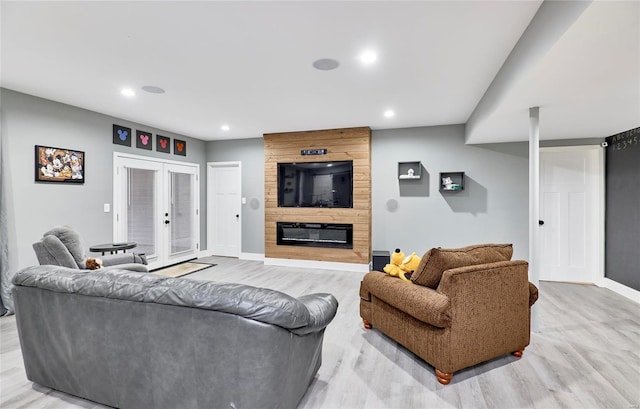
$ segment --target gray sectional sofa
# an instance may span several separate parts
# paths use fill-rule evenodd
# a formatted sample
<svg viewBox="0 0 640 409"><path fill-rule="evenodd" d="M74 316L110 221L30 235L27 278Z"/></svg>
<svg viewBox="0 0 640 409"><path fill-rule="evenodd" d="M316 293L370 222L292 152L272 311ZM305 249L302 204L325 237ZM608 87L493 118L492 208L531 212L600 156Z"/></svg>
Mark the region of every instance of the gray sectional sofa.
<svg viewBox="0 0 640 409"><path fill-rule="evenodd" d="M39 384L110 406L128 408L295 408L320 368L324 330L334 317L339 304L331 294L313 294L294 298L277 291L237 284L198 281L180 278L166 278L150 274L123 270L91 271L46 265L30 267L17 273L13 279L17 326L28 379Z"/></svg>

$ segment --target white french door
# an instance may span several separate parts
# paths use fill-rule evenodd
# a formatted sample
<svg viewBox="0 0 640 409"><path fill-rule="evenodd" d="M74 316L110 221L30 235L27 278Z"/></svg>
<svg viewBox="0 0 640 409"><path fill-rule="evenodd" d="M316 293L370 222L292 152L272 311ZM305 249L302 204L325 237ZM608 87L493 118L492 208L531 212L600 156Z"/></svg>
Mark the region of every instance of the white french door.
<svg viewBox="0 0 640 409"><path fill-rule="evenodd" d="M136 241L137 247L132 251L145 254L151 270L197 257L199 249L199 165L116 153L114 157L114 241Z"/></svg>

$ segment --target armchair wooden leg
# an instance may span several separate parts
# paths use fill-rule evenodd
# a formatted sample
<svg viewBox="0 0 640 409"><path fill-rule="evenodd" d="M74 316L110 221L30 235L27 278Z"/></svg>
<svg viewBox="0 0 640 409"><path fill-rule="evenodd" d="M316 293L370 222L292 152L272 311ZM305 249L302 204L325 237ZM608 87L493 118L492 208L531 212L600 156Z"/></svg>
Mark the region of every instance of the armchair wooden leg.
<svg viewBox="0 0 640 409"><path fill-rule="evenodd" d="M364 328L368 330L372 329L372 324L368 321L369 320L363 319Z"/></svg>
<svg viewBox="0 0 640 409"><path fill-rule="evenodd" d="M452 379L453 373L445 373L435 368L435 372L437 377L438 382L444 385L448 385Z"/></svg>
<svg viewBox="0 0 640 409"><path fill-rule="evenodd" d="M522 348L522 349L514 351L513 353L512 351L512 355L513 355L519 358L522 357L524 350L524 348Z"/></svg>

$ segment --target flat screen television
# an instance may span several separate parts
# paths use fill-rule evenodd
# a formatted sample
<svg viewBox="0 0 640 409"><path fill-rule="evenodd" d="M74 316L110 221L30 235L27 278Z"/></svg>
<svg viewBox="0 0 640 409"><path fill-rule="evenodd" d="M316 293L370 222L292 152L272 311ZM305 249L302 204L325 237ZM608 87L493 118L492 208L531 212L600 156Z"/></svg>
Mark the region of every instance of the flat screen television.
<svg viewBox="0 0 640 409"><path fill-rule="evenodd" d="M319 162L278 163L278 207L317 207L340 208L353 208L353 161L326 161Z"/></svg>

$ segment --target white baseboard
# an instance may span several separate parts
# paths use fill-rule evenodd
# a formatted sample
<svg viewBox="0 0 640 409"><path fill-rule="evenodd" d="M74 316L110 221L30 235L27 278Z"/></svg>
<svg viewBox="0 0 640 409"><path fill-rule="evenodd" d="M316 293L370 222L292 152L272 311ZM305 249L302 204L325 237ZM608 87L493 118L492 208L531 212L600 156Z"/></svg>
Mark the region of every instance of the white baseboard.
<svg viewBox="0 0 640 409"><path fill-rule="evenodd" d="M240 259L244 260L263 261L265 260L264 254L256 253L249 253L241 252L239 258Z"/></svg>
<svg viewBox="0 0 640 409"><path fill-rule="evenodd" d="M238 259L245 260L263 261L264 259L264 254L256 253L249 253L241 252L238 258ZM198 258L209 257L214 255L212 250L203 250L199 252L197 256Z"/></svg>
<svg viewBox="0 0 640 409"><path fill-rule="evenodd" d="M635 302L640 304L640 291L631 288L617 282L613 280L603 277L597 284L598 286L606 288L619 294Z"/></svg>
<svg viewBox="0 0 640 409"><path fill-rule="evenodd" d="M326 269L343 271L364 272L369 272L370 268L369 264L342 263L343 262L332 262L309 260L290 259L272 258L264 258L264 265L277 265L281 266L305 268Z"/></svg>

